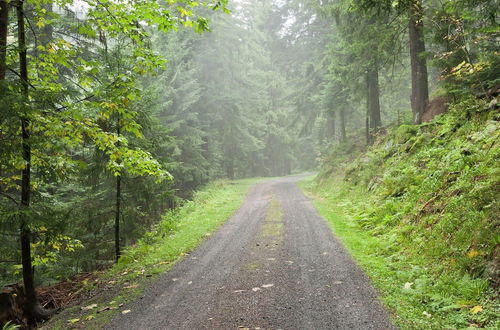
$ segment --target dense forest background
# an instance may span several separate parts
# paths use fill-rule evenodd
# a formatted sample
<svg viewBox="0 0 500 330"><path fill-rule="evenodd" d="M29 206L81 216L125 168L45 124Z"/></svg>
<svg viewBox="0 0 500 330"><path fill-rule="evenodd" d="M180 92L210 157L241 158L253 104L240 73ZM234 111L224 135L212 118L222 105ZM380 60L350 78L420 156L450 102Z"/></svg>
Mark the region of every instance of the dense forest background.
<svg viewBox="0 0 500 330"><path fill-rule="evenodd" d="M498 0L423 1L317 0L241 0L232 2L150 1L0 0L0 278L1 286L22 280L29 286L49 284L66 277L107 267L120 256L122 247L132 244L162 217L165 211L183 203L199 187L217 178L231 179L258 176L280 176L315 168L334 145L348 150L357 145L369 145L391 125L418 124L445 110L447 104L470 98L488 101L494 109L500 76Z"/></svg>

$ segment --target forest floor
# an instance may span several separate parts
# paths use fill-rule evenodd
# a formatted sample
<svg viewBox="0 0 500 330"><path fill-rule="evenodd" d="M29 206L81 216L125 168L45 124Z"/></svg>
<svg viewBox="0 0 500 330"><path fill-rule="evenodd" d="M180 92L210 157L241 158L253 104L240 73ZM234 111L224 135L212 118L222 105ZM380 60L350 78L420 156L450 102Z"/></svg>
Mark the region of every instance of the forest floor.
<svg viewBox="0 0 500 330"><path fill-rule="evenodd" d="M332 234L327 224L295 184L303 175L269 180L259 183L251 189L239 211L197 249L167 272L162 275L141 295L140 299L122 307L128 312L117 315L105 328L110 329L324 329L389 329L393 327L369 280L351 258L342 245Z"/></svg>

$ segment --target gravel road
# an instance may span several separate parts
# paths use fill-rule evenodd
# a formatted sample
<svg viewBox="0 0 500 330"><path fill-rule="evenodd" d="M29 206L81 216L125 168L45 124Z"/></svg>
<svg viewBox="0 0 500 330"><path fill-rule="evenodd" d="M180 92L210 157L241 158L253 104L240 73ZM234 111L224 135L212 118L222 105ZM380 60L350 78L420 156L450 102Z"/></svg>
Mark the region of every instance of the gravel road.
<svg viewBox="0 0 500 330"><path fill-rule="evenodd" d="M106 329L284 329L394 329L369 280L355 263L337 239L332 234L324 219L320 217L308 198L304 196L294 183L303 177L297 176L270 180L256 185L251 190L239 211L205 242L186 258L160 277L142 296L140 300L125 307L132 312L113 319Z"/></svg>

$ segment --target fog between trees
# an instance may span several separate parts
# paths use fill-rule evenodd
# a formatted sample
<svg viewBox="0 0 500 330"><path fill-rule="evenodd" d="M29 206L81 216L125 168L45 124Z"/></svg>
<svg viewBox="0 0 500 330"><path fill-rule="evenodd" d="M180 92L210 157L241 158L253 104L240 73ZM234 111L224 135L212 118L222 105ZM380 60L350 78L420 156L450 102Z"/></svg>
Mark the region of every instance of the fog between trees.
<svg viewBox="0 0 500 330"><path fill-rule="evenodd" d="M212 1L201 3L185 0L175 3L156 1L10 1L0 0L0 218L2 243L0 247L1 278L3 284L23 280L30 303L27 310L35 317L40 316L35 303L34 286L50 283L64 277L105 267L119 257L122 247L133 243L163 215L202 185L216 179L282 175L314 169L332 144L369 144L390 125L420 123L430 99L438 96L454 101L471 94L488 98L488 91L498 83L498 3L494 1L350 1Z"/></svg>

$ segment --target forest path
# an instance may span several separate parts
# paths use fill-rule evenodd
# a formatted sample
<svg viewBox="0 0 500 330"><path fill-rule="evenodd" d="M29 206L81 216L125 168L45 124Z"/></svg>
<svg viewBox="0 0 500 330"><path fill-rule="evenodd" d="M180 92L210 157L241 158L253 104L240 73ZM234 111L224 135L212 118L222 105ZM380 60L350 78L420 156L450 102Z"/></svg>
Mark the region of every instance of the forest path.
<svg viewBox="0 0 500 330"><path fill-rule="evenodd" d="M376 291L371 287L369 280L354 262L309 201L295 184L302 176L293 176L265 181L253 187L238 212L230 219L209 239L182 261L176 265L143 293L141 299L127 307L132 312L117 316L105 329L315 329L393 329L387 313L377 299Z"/></svg>

